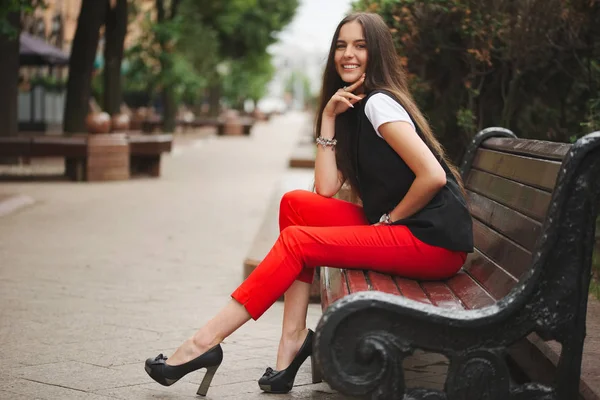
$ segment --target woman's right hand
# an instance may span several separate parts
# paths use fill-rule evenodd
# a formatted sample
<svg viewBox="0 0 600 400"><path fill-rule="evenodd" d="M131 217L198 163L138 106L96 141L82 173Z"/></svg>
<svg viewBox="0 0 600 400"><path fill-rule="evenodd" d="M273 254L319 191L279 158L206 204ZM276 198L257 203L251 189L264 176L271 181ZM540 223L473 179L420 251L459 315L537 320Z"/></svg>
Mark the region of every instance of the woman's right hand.
<svg viewBox="0 0 600 400"><path fill-rule="evenodd" d="M324 108L323 113L324 117L334 118L338 115L346 111L356 103L364 98L365 94L355 95L353 92L363 84L365 79L365 74L363 74L360 79L348 87L339 89L331 98Z"/></svg>

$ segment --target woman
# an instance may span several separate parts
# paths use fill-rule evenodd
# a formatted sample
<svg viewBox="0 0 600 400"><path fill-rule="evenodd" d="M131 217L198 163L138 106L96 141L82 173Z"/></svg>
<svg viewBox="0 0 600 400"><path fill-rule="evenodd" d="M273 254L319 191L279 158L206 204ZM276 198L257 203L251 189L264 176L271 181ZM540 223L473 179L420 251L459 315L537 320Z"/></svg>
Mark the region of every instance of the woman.
<svg viewBox="0 0 600 400"><path fill-rule="evenodd" d="M223 357L220 343L250 319L257 319L285 292L283 325L275 370L268 368L258 384L266 392L287 393L292 387L298 369L312 351L312 331L305 328L310 287L317 266L367 269L417 279L445 279L456 273L472 250L472 221L464 198L459 175L446 159L443 150L411 97L388 28L377 14L357 13L342 19L335 33L325 71L317 123L317 151L315 169L315 192L295 191L285 194L280 205L280 236L265 259L232 295L232 300L191 338L184 342L168 360L162 355L146 360L146 370L153 379L164 385L170 385L191 371L206 367L207 372L198 392L204 396ZM332 198L346 181L362 201L363 207Z"/></svg>

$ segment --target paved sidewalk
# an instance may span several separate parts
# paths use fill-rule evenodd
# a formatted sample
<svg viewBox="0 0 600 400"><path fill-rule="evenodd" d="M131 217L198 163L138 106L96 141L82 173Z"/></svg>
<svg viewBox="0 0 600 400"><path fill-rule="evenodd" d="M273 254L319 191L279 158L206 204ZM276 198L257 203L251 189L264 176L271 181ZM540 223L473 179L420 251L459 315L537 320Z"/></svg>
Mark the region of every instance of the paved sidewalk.
<svg viewBox="0 0 600 400"><path fill-rule="evenodd" d="M0 399L20 400L29 399L175 399L198 398L195 394L203 373L197 371L168 389L156 384L144 373L143 360L159 353L171 354L177 346L228 301L228 296L242 280L242 263L262 220L268 201L277 182L285 173L289 156L303 129L311 122L305 114L290 114L256 125L250 137L208 137L179 144L164 160L162 178L113 183L29 182L0 182L0 192L26 196L34 200L31 204L0 218L0 340L3 362L0 371ZM267 366L273 366L279 337L282 304L278 303L257 322L250 322L224 343L225 358L206 399L345 399L324 384L310 385L310 362L305 363L290 394L278 396L263 395L256 382ZM321 314L319 305L310 305L309 326L314 328ZM438 385L443 371L427 371L430 385Z"/></svg>
<svg viewBox="0 0 600 400"><path fill-rule="evenodd" d="M193 398L203 374L198 372L167 389L150 380L142 368L144 359L162 352L169 354L203 322L228 301L229 293L241 282L243 259L259 226L274 186L284 174L292 148L306 124L311 123L305 114L276 117L272 123L259 123L250 137L211 137L178 145L164 161L161 179L140 179L127 182L86 184L69 182L1 183L0 191L32 197L35 203L0 218L0 341L3 351L3 367L0 371L0 399L176 399ZM214 380L207 399L243 399L264 398L255 382L275 359L282 307L277 303L259 322L251 322L225 342L225 361ZM325 384L311 386L308 361L292 394L280 398L339 399ZM320 315L319 306L311 306L310 323L314 328Z"/></svg>

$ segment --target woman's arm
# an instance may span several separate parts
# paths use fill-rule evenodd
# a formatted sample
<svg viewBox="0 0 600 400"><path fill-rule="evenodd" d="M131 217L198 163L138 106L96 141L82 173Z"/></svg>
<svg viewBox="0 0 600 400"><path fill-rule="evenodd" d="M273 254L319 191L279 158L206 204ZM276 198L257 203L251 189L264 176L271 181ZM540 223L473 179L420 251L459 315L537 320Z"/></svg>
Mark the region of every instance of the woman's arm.
<svg viewBox="0 0 600 400"><path fill-rule="evenodd" d="M389 212L391 222L409 217L426 206L429 202L446 183L446 173L438 161L428 147L418 135L414 128L408 123L403 121L384 123L379 128L379 132L384 139L399 155L413 172L415 175L415 179L406 195L396 207Z"/></svg>
<svg viewBox="0 0 600 400"><path fill-rule="evenodd" d="M344 181L342 174L337 168L335 153L334 147L317 145L317 153L315 161L315 188L317 193L325 197L332 197L339 191ZM364 73L361 78L348 87L338 90L327 103L322 112L321 129L319 133L323 139L334 139L335 133L335 122L336 116L346 111L356 103L364 98L364 94L356 95L352 93L364 83L365 77Z"/></svg>
<svg viewBox="0 0 600 400"><path fill-rule="evenodd" d="M318 194L327 197L333 197L339 190L343 183L343 178L341 172L337 169L335 151L333 147L326 147L317 145L317 152L315 162L315 189ZM320 136L326 139L333 139L335 134L335 117L331 118L323 116L321 126Z"/></svg>

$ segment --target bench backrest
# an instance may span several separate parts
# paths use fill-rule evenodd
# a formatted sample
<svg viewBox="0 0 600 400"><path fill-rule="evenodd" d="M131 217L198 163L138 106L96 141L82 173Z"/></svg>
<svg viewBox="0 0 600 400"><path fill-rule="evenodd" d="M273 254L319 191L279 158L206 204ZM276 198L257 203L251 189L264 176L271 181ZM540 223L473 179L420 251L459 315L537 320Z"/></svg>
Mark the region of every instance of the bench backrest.
<svg viewBox="0 0 600 400"><path fill-rule="evenodd" d="M545 221L561 164L571 145L567 144L519 139L507 131L492 129L478 138L479 143L474 142L461 168L474 221L474 236L475 252L469 256L463 270L467 274L495 300L501 299L510 292L513 287L524 278L532 267L533 254Z"/></svg>

